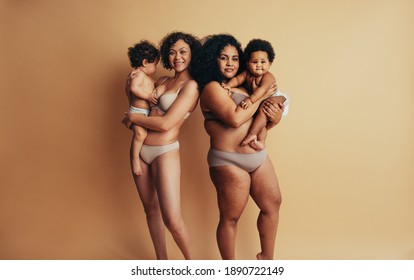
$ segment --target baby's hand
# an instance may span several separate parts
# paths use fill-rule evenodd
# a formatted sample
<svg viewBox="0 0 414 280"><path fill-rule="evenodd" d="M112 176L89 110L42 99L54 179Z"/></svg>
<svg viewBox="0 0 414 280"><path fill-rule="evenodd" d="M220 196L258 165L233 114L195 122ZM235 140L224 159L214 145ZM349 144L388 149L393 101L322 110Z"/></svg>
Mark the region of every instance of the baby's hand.
<svg viewBox="0 0 414 280"><path fill-rule="evenodd" d="M240 105L243 109L247 109L251 104L252 106L252 100L251 102L250 98L247 98L243 100L240 104Z"/></svg>
<svg viewBox="0 0 414 280"><path fill-rule="evenodd" d="M150 94L149 93L148 102L149 102L153 105L155 106L158 105L158 100L159 98L157 89L153 89L155 90Z"/></svg>
<svg viewBox="0 0 414 280"><path fill-rule="evenodd" d="M228 95L231 96L232 95L231 91L231 87L228 87L225 83L221 83L221 87L226 90Z"/></svg>

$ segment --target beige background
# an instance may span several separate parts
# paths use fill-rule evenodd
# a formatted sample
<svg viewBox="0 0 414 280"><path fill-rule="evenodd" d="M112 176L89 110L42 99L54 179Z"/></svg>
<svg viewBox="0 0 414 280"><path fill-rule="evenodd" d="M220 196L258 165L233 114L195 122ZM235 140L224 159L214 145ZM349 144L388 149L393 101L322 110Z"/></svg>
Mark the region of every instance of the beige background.
<svg viewBox="0 0 414 280"><path fill-rule="evenodd" d="M212 33L230 32L245 45L254 36L272 41L277 55L272 71L277 77L280 89L291 96L291 111L287 119L269 133L268 151L279 175L284 201L282 207L275 257L279 259L414 259L414 174L414 109L414 23L412 18L414 4L411 0L329 1L320 0L272 1L196 1L192 0L170 1L104 1L0 0L1 41L0 86L0 259L154 259L154 255L140 202L130 174L128 155L131 133L119 123L128 104L123 91L124 80L129 70L127 48L143 38L157 43L167 33L174 30L189 32L201 37ZM183 127L180 140L182 157L182 204L184 216L192 235L195 257L199 259L220 259L214 236L218 215L214 188L209 179L206 158L208 140L202 125L202 117L198 108ZM255 221L258 210L250 201L240 223L237 251L238 259L252 259L259 250ZM170 258L181 259L181 255L168 234ZM170 73L160 67L158 76Z"/></svg>

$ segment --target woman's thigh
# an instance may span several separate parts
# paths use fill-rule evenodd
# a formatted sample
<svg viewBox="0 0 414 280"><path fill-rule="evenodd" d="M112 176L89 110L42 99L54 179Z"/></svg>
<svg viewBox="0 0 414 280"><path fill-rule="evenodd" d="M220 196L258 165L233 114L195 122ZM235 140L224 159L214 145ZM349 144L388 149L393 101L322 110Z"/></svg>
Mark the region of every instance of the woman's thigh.
<svg viewBox="0 0 414 280"><path fill-rule="evenodd" d="M268 155L265 161L258 169L251 173L251 177L252 181L250 194L260 209L264 210L267 209L274 209L275 205L279 205L281 202L281 194L280 190L277 176L273 165Z"/></svg>
<svg viewBox="0 0 414 280"><path fill-rule="evenodd" d="M180 215L180 175L181 171L180 166L180 159L179 150L174 150L165 153L159 156L152 162L151 167L151 171L157 191L160 204L163 213L171 215Z"/></svg>
<svg viewBox="0 0 414 280"><path fill-rule="evenodd" d="M210 168L210 176L214 185L216 187L218 204L221 216L230 219L238 219L241 215L248 201L250 189L250 174L235 166L219 166Z"/></svg>
<svg viewBox="0 0 414 280"><path fill-rule="evenodd" d="M146 209L149 207L154 206L154 204L158 204L158 200L156 190L153 183L152 178L149 167L146 163L141 160L140 161L140 162L142 170L142 174L138 176L138 175L133 174L134 181L138 191L138 193L143 204Z"/></svg>

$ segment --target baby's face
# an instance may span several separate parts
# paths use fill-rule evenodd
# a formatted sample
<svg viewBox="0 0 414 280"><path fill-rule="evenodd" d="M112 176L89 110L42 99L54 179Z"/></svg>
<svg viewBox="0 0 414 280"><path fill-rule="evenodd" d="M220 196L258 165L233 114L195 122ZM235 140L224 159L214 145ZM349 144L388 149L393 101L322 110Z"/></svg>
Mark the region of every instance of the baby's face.
<svg viewBox="0 0 414 280"><path fill-rule="evenodd" d="M247 64L248 69L250 73L254 76L261 76L268 72L271 65L268 58L267 52L263 51L256 51L251 53L250 58Z"/></svg>
<svg viewBox="0 0 414 280"><path fill-rule="evenodd" d="M159 59L156 59L154 62L150 63L147 64L148 70L147 76L151 76L155 74L157 70L157 66L159 61Z"/></svg>

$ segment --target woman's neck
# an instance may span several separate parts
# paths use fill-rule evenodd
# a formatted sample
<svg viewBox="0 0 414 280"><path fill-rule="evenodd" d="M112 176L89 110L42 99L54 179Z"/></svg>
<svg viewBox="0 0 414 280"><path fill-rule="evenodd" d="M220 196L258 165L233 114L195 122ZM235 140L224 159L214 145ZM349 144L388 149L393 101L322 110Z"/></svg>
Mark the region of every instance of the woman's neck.
<svg viewBox="0 0 414 280"><path fill-rule="evenodd" d="M188 70L185 70L181 72L175 72L174 76L171 78L175 81L180 81L180 80L182 81L187 80L191 78L190 74Z"/></svg>

